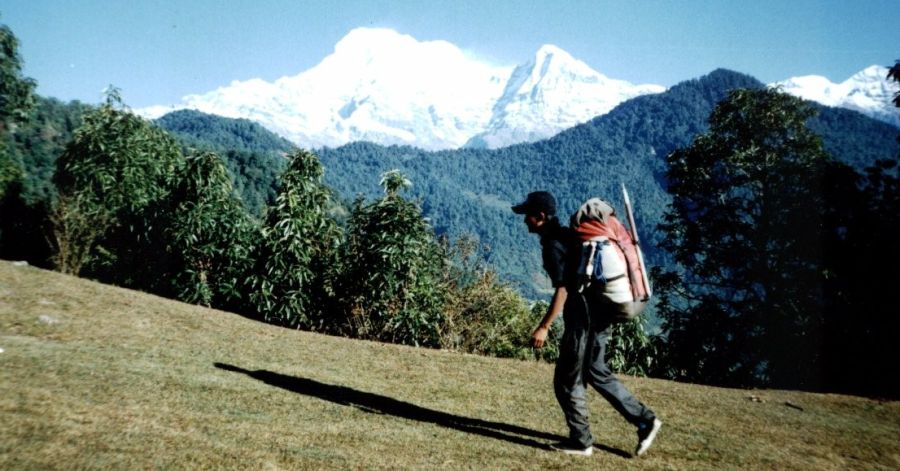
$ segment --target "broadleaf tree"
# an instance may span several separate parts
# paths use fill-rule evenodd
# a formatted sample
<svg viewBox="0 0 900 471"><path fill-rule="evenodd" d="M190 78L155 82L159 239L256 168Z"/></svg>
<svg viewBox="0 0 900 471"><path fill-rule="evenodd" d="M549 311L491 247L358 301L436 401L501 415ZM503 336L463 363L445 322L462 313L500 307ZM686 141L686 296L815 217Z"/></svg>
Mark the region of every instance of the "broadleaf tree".
<svg viewBox="0 0 900 471"><path fill-rule="evenodd" d="M3 200L7 187L23 177L22 163L14 161L7 147L7 133L10 128L27 120L35 102L33 91L36 85L35 80L22 76L22 60L18 51L19 44L17 38L6 25L0 25L0 201Z"/></svg>
<svg viewBox="0 0 900 471"><path fill-rule="evenodd" d="M439 346L444 298L440 285L445 262L440 245L417 203L403 197L400 192L412 184L399 170L383 173L381 184L384 190L384 197L367 204L360 200L354 204L348 224L346 245L342 250L342 269L338 280L345 313L345 330L352 336L389 342L432 347Z"/></svg>
<svg viewBox="0 0 900 471"><path fill-rule="evenodd" d="M678 149L667 156L669 190L673 199L660 227L666 234L663 245L673 256L678 268L665 272L656 270L659 311L664 321L666 368L674 378L725 385L770 385L788 387L816 387L821 375L822 287L823 173L828 160L819 138L804 125L814 111L807 103L774 89L734 90L711 113L708 132L696 138L688 148Z"/></svg>
<svg viewBox="0 0 900 471"><path fill-rule="evenodd" d="M327 320L332 315L333 291L330 280L334 271L336 251L341 235L332 213L335 207L332 191L323 183L324 170L316 155L306 150L296 150L292 156L288 167L281 177L281 187L273 205L268 208L259 249L254 257L257 261L251 300L260 317L270 322L290 327L312 330L327 330L330 325Z"/></svg>
<svg viewBox="0 0 900 471"><path fill-rule="evenodd" d="M53 241L57 251L56 266L61 271L78 275L85 266L91 275L126 286L139 286L147 281L137 279L133 268L144 266L146 256L140 248L155 241L145 240L148 235L147 218L144 212L160 204L167 196L183 164L183 158L179 145L171 136L125 107L116 90L110 90L106 104L85 115L82 125L57 161L54 179L60 199L52 215L54 223ZM80 255L76 257L61 257L64 253Z"/></svg>
<svg viewBox="0 0 900 471"><path fill-rule="evenodd" d="M240 309L245 302L245 280L251 270L251 253L255 243L256 227L236 195L222 159L216 153L195 151L186 157L186 165L170 198L174 207L164 217L167 245L172 255L172 276L168 281L173 294L183 301L226 309Z"/></svg>
<svg viewBox="0 0 900 471"><path fill-rule="evenodd" d="M900 347L893 337L900 327L900 317L895 315L896 308L891 294L895 288L895 277L884 275L900 263L900 247L896 242L900 236L900 147L894 146L894 158L879 159L862 174L838 167L832 170L827 220L828 234L825 251L826 259L826 342L823 349L826 366L826 389L830 391L896 398L900 397L900 386L890 379L897 377L900 371L895 363L876 360L900 357ZM887 78L895 85L894 104L900 106L900 60L889 70Z"/></svg>

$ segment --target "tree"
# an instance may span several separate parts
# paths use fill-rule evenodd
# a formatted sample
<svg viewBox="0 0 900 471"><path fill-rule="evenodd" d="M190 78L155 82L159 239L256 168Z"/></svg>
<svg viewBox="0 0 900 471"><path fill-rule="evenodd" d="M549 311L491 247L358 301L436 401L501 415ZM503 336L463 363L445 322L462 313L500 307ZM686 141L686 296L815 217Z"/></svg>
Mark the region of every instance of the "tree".
<svg viewBox="0 0 900 471"><path fill-rule="evenodd" d="M895 363L879 361L874 359L899 357L900 349L893 336L900 326L892 293L895 288L895 276L884 276L884 268L900 265L900 247L896 242L900 236L900 179L898 173L900 158L878 161L862 175L851 170L837 167L830 170L824 255L825 263L825 340L822 349L825 366L825 387L828 391L900 398L900 388L893 379L900 371Z"/></svg>
<svg viewBox="0 0 900 471"><path fill-rule="evenodd" d="M195 152L187 157L185 168L171 195L172 207L164 216L167 246L173 259L170 277L165 277L174 295L183 301L226 309L240 309L243 299L244 281L251 270L251 253L256 232L255 226L234 193L231 181L220 157L213 152Z"/></svg>
<svg viewBox="0 0 900 471"><path fill-rule="evenodd" d="M96 110L84 116L84 122L57 161L54 178L59 194L59 203L51 216L54 224L53 239L57 251L56 266L63 272L78 274L87 263L92 275L124 285L140 285L141 281L133 279L131 268L145 263L133 249L142 243L144 211L160 203L167 195L184 160L176 141L164 132L125 108L117 91L113 89L108 94L106 103Z"/></svg>
<svg viewBox="0 0 900 471"><path fill-rule="evenodd" d="M21 163L22 178L14 180L0 200L0 258L24 260L33 265L45 268L54 268L50 262L53 251L47 236L51 231L49 225L50 209L57 196L52 180L56 160L81 124L81 117L88 107L78 102L65 103L37 96L36 105L27 122L18 125L9 133L7 162Z"/></svg>
<svg viewBox="0 0 900 471"><path fill-rule="evenodd" d="M281 177L281 187L273 206L269 208L259 251L255 257L259 264L255 271L254 287L251 299L261 317L270 322L290 327L317 330L325 329L333 292L330 281L340 236L337 225L330 213L334 206L331 190L323 184L324 169L316 156L307 150L296 150L288 167Z"/></svg>
<svg viewBox="0 0 900 471"><path fill-rule="evenodd" d="M7 132L10 127L27 120L30 112L34 106L34 98L33 91L36 85L34 80L23 76L21 72L22 61L18 51L18 40L9 28L5 25L0 25L0 201L2 201L9 185L21 179L24 173L20 162L15 162L8 151L6 142Z"/></svg>
<svg viewBox="0 0 900 471"><path fill-rule="evenodd" d="M673 199L660 227L666 235L662 246L673 254L678 269L656 273L659 308L667 338L667 364L675 378L726 385L773 385L781 387L814 387L819 383L822 365L820 355L823 301L822 276L823 171L828 160L819 138L806 129L805 122L814 113L811 107L800 100L772 89L734 91L710 114L710 131L696 138L690 146L673 152L667 156L669 189Z"/></svg>
<svg viewBox="0 0 900 471"><path fill-rule="evenodd" d="M351 335L363 338L415 345L437 347L440 341L439 334L442 323L443 298L440 287L441 274L444 264L440 248L428 223L423 217L419 206L401 196L400 191L412 184L399 171L388 171L382 177L383 197L369 205L357 200L351 212L340 280L340 295L344 302L345 325Z"/></svg>
<svg viewBox="0 0 900 471"><path fill-rule="evenodd" d="M900 236L900 152L891 159L879 159L861 175L849 169L832 168L830 177L825 254L826 264L826 341L823 347L827 368L827 388L833 391L900 398L900 388L892 379L900 373L895 363L873 360L900 357L900 348L893 337L900 327L900 318L895 315L896 307L891 294L895 288L895 276L884 276L879 267L892 267L900 264L900 247L896 242ZM900 61L888 72L888 78L900 83ZM894 104L900 108L900 91L894 95Z"/></svg>

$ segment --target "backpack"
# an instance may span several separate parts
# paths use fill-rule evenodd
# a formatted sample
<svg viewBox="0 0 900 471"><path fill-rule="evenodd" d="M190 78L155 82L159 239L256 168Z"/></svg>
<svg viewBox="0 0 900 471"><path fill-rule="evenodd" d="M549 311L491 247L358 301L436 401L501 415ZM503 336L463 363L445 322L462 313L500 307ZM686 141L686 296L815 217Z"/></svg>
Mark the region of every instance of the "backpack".
<svg viewBox="0 0 900 471"><path fill-rule="evenodd" d="M612 306L613 321L626 321L635 318L643 311L651 295L642 256L639 245L635 242L631 234L617 218L613 209L608 203L598 198L591 198L583 204L572 217L571 226L581 244L580 259L576 272L578 289L590 302L597 302ZM630 204L626 194L626 204L630 214ZM629 217L631 223L633 228L633 218Z"/></svg>

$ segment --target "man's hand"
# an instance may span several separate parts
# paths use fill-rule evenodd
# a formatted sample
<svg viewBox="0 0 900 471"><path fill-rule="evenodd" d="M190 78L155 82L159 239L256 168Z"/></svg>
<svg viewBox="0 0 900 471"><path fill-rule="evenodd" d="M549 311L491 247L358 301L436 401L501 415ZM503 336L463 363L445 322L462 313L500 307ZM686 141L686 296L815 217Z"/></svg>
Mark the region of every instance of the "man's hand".
<svg viewBox="0 0 900 471"><path fill-rule="evenodd" d="M539 349L543 347L545 343L548 336L549 330L547 327L540 326L533 332L531 340L531 345L535 348Z"/></svg>
<svg viewBox="0 0 900 471"><path fill-rule="evenodd" d="M565 286L559 286L556 290L546 313L544 317L541 321L537 329L532 333L531 344L534 348L540 349L545 345L548 335L550 326L563 310L567 297L567 292Z"/></svg>

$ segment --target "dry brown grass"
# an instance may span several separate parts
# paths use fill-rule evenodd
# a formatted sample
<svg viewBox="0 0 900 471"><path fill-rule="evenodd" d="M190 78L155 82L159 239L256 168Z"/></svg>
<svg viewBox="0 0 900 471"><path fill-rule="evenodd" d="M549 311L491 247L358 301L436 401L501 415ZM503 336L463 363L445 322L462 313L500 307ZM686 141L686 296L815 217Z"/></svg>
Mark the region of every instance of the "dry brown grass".
<svg viewBox="0 0 900 471"><path fill-rule="evenodd" d="M551 364L497 359L324 336L272 327L233 315L0 261L0 396L0 469L179 469L228 468L251 469L443 468L539 469L636 468L661 469L900 469L900 404L838 395L726 389L623 376L625 383L666 422L655 446L640 460L624 457L634 448L634 431L600 397L591 394L594 430L600 449L590 458L567 457L542 448L566 432L551 390Z"/></svg>

